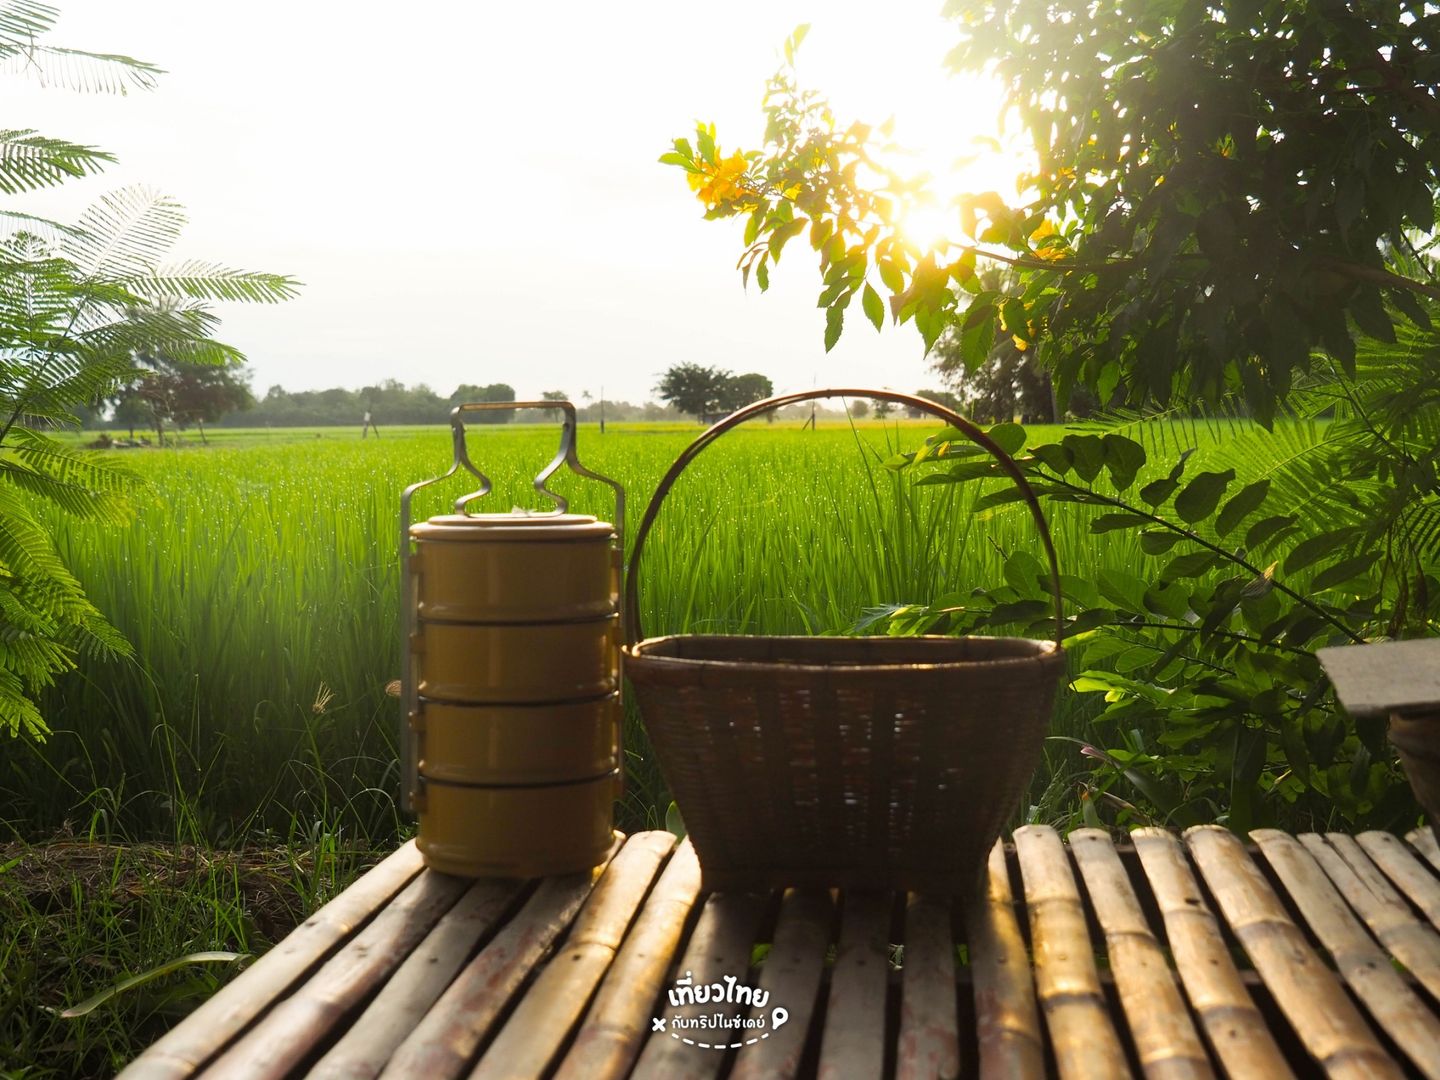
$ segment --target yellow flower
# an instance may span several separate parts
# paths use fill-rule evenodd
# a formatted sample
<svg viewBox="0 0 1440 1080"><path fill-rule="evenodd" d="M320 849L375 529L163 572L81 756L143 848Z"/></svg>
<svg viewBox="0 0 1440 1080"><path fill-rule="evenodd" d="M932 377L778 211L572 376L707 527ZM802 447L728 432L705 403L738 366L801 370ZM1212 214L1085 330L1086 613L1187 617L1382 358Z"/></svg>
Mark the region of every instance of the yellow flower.
<svg viewBox="0 0 1440 1080"><path fill-rule="evenodd" d="M1049 237L1058 237L1058 232L1054 224L1049 221L1045 221L1031 234L1030 239L1032 247L1036 247L1035 254L1038 258L1048 261L1055 261L1064 259L1067 254L1063 245L1063 237L1060 245L1051 244L1043 246L1037 246L1042 241Z"/></svg>
<svg viewBox="0 0 1440 1080"><path fill-rule="evenodd" d="M722 159L712 165L705 162L698 163L700 171L688 173L688 182L699 199L710 209L734 200L748 193L744 180L749 165L743 154L738 152L728 158Z"/></svg>

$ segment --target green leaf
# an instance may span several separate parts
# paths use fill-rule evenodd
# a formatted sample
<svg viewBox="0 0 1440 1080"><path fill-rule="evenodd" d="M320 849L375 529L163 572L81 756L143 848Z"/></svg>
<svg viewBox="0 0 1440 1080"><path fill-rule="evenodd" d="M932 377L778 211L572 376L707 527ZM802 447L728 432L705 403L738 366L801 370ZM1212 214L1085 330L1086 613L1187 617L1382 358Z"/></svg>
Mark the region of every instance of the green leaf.
<svg viewBox="0 0 1440 1080"><path fill-rule="evenodd" d="M980 369L985 362L993 341L993 334L988 323L964 330L961 337L961 350L962 360L966 370L972 372Z"/></svg>
<svg viewBox="0 0 1440 1080"><path fill-rule="evenodd" d="M838 304L834 304L826 309L826 326L824 338L824 347L826 352L830 351L838 341L842 334L844 315L844 308Z"/></svg>
<svg viewBox="0 0 1440 1080"><path fill-rule="evenodd" d="M1265 518L1251 526L1246 535L1245 542L1246 548L1253 549L1258 548L1281 533L1294 527L1298 519L1292 515L1282 515Z"/></svg>
<svg viewBox="0 0 1440 1080"><path fill-rule="evenodd" d="M1053 611L1052 601L1036 599L997 604L992 610L988 622L996 625L1019 622L1028 622Z"/></svg>
<svg viewBox="0 0 1440 1080"><path fill-rule="evenodd" d="M793 219L778 226L772 231L768 244L768 249L772 258L778 262L785 244L802 230L808 222L804 217Z"/></svg>
<svg viewBox="0 0 1440 1080"><path fill-rule="evenodd" d="M1099 627L1113 624L1116 620L1116 613L1110 609L1097 607L1086 609L1067 621L1064 631L1065 638L1068 640Z"/></svg>
<svg viewBox="0 0 1440 1080"><path fill-rule="evenodd" d="M1024 448L1026 437L1025 428L1019 424L1010 422L993 425L985 432L1001 449L1012 456L1018 453Z"/></svg>
<svg viewBox="0 0 1440 1080"><path fill-rule="evenodd" d="M684 839L686 835L686 829L678 805L672 800L666 810L665 821L665 829L678 839Z"/></svg>
<svg viewBox="0 0 1440 1080"><path fill-rule="evenodd" d="M991 510L999 506L1011 503L1024 501L1024 496L1018 488L1012 485L1008 485L987 494L974 503L974 510L976 514Z"/></svg>
<svg viewBox="0 0 1440 1080"><path fill-rule="evenodd" d="M1098 534L1123 529L1128 529L1151 524L1151 519L1136 514L1126 513L1107 513L1099 516L1090 522L1090 533Z"/></svg>
<svg viewBox="0 0 1440 1080"><path fill-rule="evenodd" d="M1379 288L1362 284L1356 291L1350 305L1350 312L1358 326L1369 336L1385 343L1393 345L1396 341L1394 327L1385 309Z"/></svg>
<svg viewBox="0 0 1440 1080"><path fill-rule="evenodd" d="M1293 647L1300 648L1306 648L1316 635L1329 628L1329 623L1318 615L1306 614L1295 620L1286 631L1284 637L1285 643Z"/></svg>
<svg viewBox="0 0 1440 1080"><path fill-rule="evenodd" d="M1222 472L1202 472L1189 482L1183 490L1175 497L1174 506L1176 514L1185 522L1192 523L1202 520L1213 513L1228 484L1235 478L1235 470L1229 469Z"/></svg>
<svg viewBox="0 0 1440 1080"><path fill-rule="evenodd" d="M1151 482L1140 489L1140 496L1143 501L1152 507L1157 507L1164 503L1179 486L1177 478L1163 478Z"/></svg>
<svg viewBox="0 0 1440 1080"><path fill-rule="evenodd" d="M905 284L903 272L895 262L888 258L877 258L876 264L882 282L891 293L897 295L902 294L905 290Z"/></svg>
<svg viewBox="0 0 1440 1080"><path fill-rule="evenodd" d="M1024 551L1016 551L1010 555L1004 566L1004 577L1008 584L1023 598L1048 595L1045 583L1048 579L1048 573L1034 556Z"/></svg>
<svg viewBox="0 0 1440 1080"><path fill-rule="evenodd" d="M1403 313L1418 327L1422 330L1429 331L1432 327L1432 322L1425 308L1408 289L1401 288L1393 290L1388 294L1397 308Z"/></svg>
<svg viewBox="0 0 1440 1080"><path fill-rule="evenodd" d="M693 167L690 159L682 154L674 151L663 153L658 159L659 163L681 166L688 169Z"/></svg>
<svg viewBox="0 0 1440 1080"><path fill-rule="evenodd" d="M1143 552L1148 555L1159 555L1167 552L1177 543L1184 538L1182 534L1169 529L1161 528L1143 530L1140 537L1140 545Z"/></svg>
<svg viewBox="0 0 1440 1080"><path fill-rule="evenodd" d="M1103 568L1097 574L1097 584L1102 596L1126 611L1138 613L1145 610L1144 598L1147 586L1143 580L1136 576L1117 569Z"/></svg>
<svg viewBox="0 0 1440 1080"><path fill-rule="evenodd" d="M1226 502L1215 523L1216 534L1222 537L1234 530L1247 516L1262 505L1268 493L1271 482L1268 478L1248 484Z"/></svg>
<svg viewBox="0 0 1440 1080"><path fill-rule="evenodd" d="M1056 473L1062 476L1071 470L1074 464L1072 452L1066 445L1053 443L1040 445L1031 448L1031 453L1038 459Z"/></svg>
<svg viewBox="0 0 1440 1080"><path fill-rule="evenodd" d="M704 125L697 126L696 139L699 155L703 161L712 165L715 163L716 149L713 135Z"/></svg>
<svg viewBox="0 0 1440 1080"><path fill-rule="evenodd" d="M994 317L995 309L993 305L986 303L977 303L971 305L966 311L965 317L962 322L962 330L969 331L987 323Z"/></svg>
<svg viewBox="0 0 1440 1080"><path fill-rule="evenodd" d="M1011 297L1005 299L1001 305L1001 316L1007 333L1025 338L1028 327L1028 314L1022 301L1018 298Z"/></svg>
<svg viewBox="0 0 1440 1080"><path fill-rule="evenodd" d="M1188 595L1186 589L1177 584L1168 583L1145 590L1144 599L1144 608L1154 613L1176 619L1184 619L1189 612Z"/></svg>
<svg viewBox="0 0 1440 1080"><path fill-rule="evenodd" d="M885 316L885 305L875 289L867 282L864 287L862 294L862 307L864 312L877 331L882 330Z"/></svg>
<svg viewBox="0 0 1440 1080"><path fill-rule="evenodd" d="M1091 608L1099 604L1100 597L1096 584L1087 578L1061 573L1060 580L1062 595L1074 601L1079 608Z"/></svg>
<svg viewBox="0 0 1440 1080"><path fill-rule="evenodd" d="M762 206L757 208L748 216L744 232L743 242L747 249L754 244L766 219L766 208Z"/></svg>
<svg viewBox="0 0 1440 1080"><path fill-rule="evenodd" d="M1162 582L1170 582L1178 579L1199 577L1214 567L1220 557L1215 553L1207 550L1203 550L1176 557L1169 562L1161 573Z"/></svg>
<svg viewBox="0 0 1440 1080"><path fill-rule="evenodd" d="M793 65L795 55L805 39L810 29L810 23L802 23L797 25L784 44L784 52L787 65Z"/></svg>
<svg viewBox="0 0 1440 1080"><path fill-rule="evenodd" d="M988 458L974 458L967 460L962 460L949 468L948 474L954 481L965 481L996 476L999 468L994 461Z"/></svg>
<svg viewBox="0 0 1440 1080"><path fill-rule="evenodd" d="M1362 554L1342 561L1323 570L1311 582L1310 591L1317 592L1336 586L1369 573L1376 566L1376 557L1372 554Z"/></svg>
<svg viewBox="0 0 1440 1080"><path fill-rule="evenodd" d="M1132 485L1139 471L1145 465L1147 458L1142 444L1123 436L1108 432L1102 437L1105 464L1110 473L1112 481L1118 491L1125 491Z"/></svg>
<svg viewBox="0 0 1440 1080"><path fill-rule="evenodd" d="M76 1005L57 1012L62 1019L75 1019L85 1016L115 997L129 990L188 966L201 963L230 963L248 958L250 954L224 951L206 951L188 954L129 977Z"/></svg>
<svg viewBox="0 0 1440 1080"><path fill-rule="evenodd" d="M1062 440L1062 446L1070 451L1075 472L1084 482L1089 483L1093 481L1105 465L1106 457L1104 443L1100 437L1092 435L1066 435Z"/></svg>
<svg viewBox="0 0 1440 1080"><path fill-rule="evenodd" d="M1356 536L1356 529L1352 527L1344 527L1336 529L1329 530L1307 538L1296 545L1284 561L1284 573L1291 574L1301 570L1342 547Z"/></svg>

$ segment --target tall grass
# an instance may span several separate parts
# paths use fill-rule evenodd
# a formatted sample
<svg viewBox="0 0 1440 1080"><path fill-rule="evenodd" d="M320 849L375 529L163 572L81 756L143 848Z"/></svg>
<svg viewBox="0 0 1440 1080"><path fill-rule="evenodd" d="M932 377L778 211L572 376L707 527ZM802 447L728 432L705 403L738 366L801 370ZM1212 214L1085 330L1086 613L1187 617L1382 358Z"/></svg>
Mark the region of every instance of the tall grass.
<svg viewBox="0 0 1440 1080"><path fill-rule="evenodd" d="M398 673L397 494L406 483L441 472L448 463L448 432L433 429L363 441L350 434L209 447L128 452L124 462L147 478L151 493L131 526L108 530L55 521L62 553L98 605L135 645L135 661L83 664L43 700L54 733L43 748L14 744L0 769L0 793L12 834L39 835L63 825L93 837L140 836L222 844L256 836L292 842L323 834L392 838L408 827L394 812L396 705L383 689ZM889 603L926 603L1000 582L1004 556L1017 548L1038 549L1033 525L1023 511L974 516L975 485L922 487L879 466L895 450L918 445L930 426L831 427L809 432L761 424L739 429L701 456L674 487L647 546L639 584L644 632L829 633L849 630L867 607ZM584 430L579 437L582 459L627 486L632 526L661 475L695 431ZM528 480L554 453L552 428L476 428L471 455L497 482L487 506L540 505ZM621 827L651 826L662 820L667 796L633 716L628 726L629 790ZM1123 542L1092 543L1082 510L1052 521L1067 572L1090 577L1100 566L1133 564L1140 556ZM567 477L554 483L582 511L611 517L608 488ZM416 518L447 511L450 500L474 487L456 480L417 499Z"/></svg>

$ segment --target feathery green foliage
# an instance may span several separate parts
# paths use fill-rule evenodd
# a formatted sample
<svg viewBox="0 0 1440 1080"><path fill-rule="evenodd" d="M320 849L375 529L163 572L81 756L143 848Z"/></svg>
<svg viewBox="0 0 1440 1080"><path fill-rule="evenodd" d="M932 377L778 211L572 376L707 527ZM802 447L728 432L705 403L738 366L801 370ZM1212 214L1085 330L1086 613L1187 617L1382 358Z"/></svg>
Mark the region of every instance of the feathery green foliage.
<svg viewBox="0 0 1440 1080"><path fill-rule="evenodd" d="M1170 443L1175 425L1145 417L1116 417L1053 442L1035 438L1013 424L997 430L1023 453L1018 460L1053 511L1080 509L1093 536L1134 535L1144 556L1135 566L1107 568L1093 580L1062 581L1072 606L1070 647L1077 660L1075 689L1104 694L1106 706L1087 736L1100 793L1127 786L1126 814L1181 824L1223 819L1238 831L1302 817L1354 827L1390 827L1413 823L1417 809L1385 743L1384 723L1357 721L1340 711L1314 655L1319 647L1392 637L1433 635L1440 624L1440 336L1438 310L1430 326L1399 327L1394 346L1361 343L1352 374L1318 356L1290 399L1295 416L1269 432L1250 424L1209 423L1229 430L1204 453L1200 468ZM1034 557L1019 552L1006 563L1007 584L946 605L886 611L892 632L967 632L984 627L1044 632L1047 590ZM920 479L925 484L968 483L997 475L974 448L941 435L919 454L893 459L896 470L933 461L947 466ZM1015 500L1007 485L983 496L976 507L998 514ZM1168 474L1142 484L1138 473L1168 458L1176 462Z"/></svg>
<svg viewBox="0 0 1440 1080"><path fill-rule="evenodd" d="M217 320L205 305L210 300L278 301L294 294L294 283L287 278L189 261L168 268L161 263L184 225L183 211L173 200L144 188L129 188L104 196L73 226L60 225L7 209L0 213L14 231L0 237L0 731L43 738L47 728L33 698L73 665L76 654L126 656L130 647L95 608L57 554L40 516L46 503L92 523L125 521L136 482L130 473L62 444L52 433L77 423L73 409L102 401L134 376L141 352L191 363L228 364L240 360L238 352L211 337ZM26 0L0 3L0 64L73 88L114 92L151 87L158 68L126 57L56 48L39 40L55 21L56 9ZM0 129L0 194L12 195L93 173L113 159L108 153L21 129Z"/></svg>

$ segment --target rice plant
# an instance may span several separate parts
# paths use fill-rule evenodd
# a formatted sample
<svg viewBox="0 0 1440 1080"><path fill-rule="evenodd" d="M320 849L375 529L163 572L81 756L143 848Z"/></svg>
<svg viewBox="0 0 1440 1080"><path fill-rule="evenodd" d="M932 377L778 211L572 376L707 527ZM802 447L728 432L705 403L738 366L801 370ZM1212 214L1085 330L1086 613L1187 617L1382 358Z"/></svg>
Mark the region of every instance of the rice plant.
<svg viewBox="0 0 1440 1080"><path fill-rule="evenodd" d="M233 437L212 447L130 451L124 462L148 481L153 496L129 526L79 530L54 520L58 547L100 609L135 647L133 660L86 662L45 699L55 731L45 744L14 743L0 772L8 828L16 836L43 835L65 823L96 838L124 835L224 844L252 838L301 841L316 834L393 840L409 827L396 813L395 704L384 688L398 673L398 493L406 483L442 472L450 454L445 430L423 429L369 441L331 431ZM639 583L643 631L796 634L851 633L869 609L896 603L927 604L999 582L1007 554L1037 544L1033 525L1023 513L973 514L973 486L922 488L878 465L897 450L918 445L929 425L796 428L753 423L730 434L697 460L672 490L646 548ZM582 429L579 448L586 463L626 484L632 528L661 475L695 430L612 429L606 436ZM555 430L541 426L478 429L471 436L472 456L496 481L486 507L539 506L529 480L554 452ZM619 814L622 828L660 825L669 799L634 715L627 724L628 794ZM1095 545L1083 511L1051 521L1067 572L1082 576L1140 557L1120 544ZM578 511L613 517L607 488L572 478L556 479ZM456 480L422 492L416 519L443 512L474 485ZM1056 726L1068 731L1081 721L1066 701Z"/></svg>

